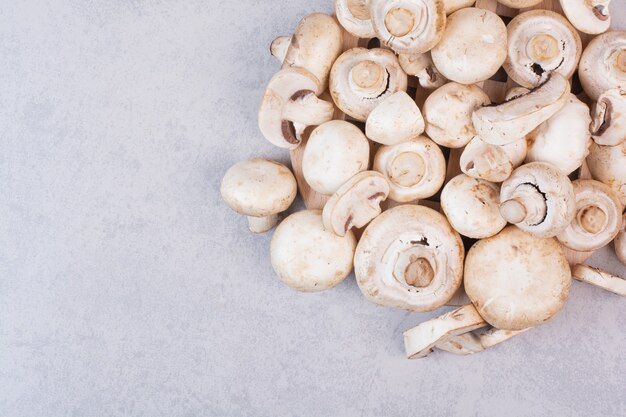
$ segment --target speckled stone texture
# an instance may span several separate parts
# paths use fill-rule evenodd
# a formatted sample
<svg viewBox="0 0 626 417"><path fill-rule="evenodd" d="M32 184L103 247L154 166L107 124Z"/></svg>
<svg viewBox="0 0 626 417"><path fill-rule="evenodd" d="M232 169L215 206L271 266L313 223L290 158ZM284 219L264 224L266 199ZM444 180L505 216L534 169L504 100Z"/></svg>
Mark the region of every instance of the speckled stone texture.
<svg viewBox="0 0 626 417"><path fill-rule="evenodd" d="M565 310L549 323L482 354L463 358L440 353L421 361L405 360L401 332L431 316L378 307L365 301L352 277L331 292L309 295L296 293L280 283L270 267L269 234L256 236L246 232L246 220L230 211L219 198L219 183L225 170L240 159L262 156L288 162L288 155L262 139L256 125L256 112L265 84L279 67L267 50L273 37L291 32L300 18L311 11L332 11L332 0L252 1L100 0L3 1L0 6L0 416L345 416L618 416L626 411L626 299L576 282ZM614 272L626 274L609 250L600 251L591 261ZM615 0L611 8L623 12L616 24L626 27L626 10Z"/></svg>

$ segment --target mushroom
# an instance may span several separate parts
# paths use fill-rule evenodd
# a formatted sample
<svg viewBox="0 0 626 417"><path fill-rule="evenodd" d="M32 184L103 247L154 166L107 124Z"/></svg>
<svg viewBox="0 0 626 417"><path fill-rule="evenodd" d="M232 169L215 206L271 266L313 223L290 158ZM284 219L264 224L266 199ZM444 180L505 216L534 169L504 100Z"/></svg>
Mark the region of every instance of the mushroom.
<svg viewBox="0 0 626 417"><path fill-rule="evenodd" d="M476 134L471 118L473 111L491 103L489 98L482 89L474 85L465 85L454 82L450 82L434 91L426 100L423 106L423 112L426 123L426 132L431 139L441 146L452 148L459 148L465 146Z"/></svg>
<svg viewBox="0 0 626 417"><path fill-rule="evenodd" d="M398 57L399 63L402 68L407 74L418 78L418 81L421 87L428 89L434 89L444 85L447 81L434 65L430 52L425 53L407 54L399 54Z"/></svg>
<svg viewBox="0 0 626 417"><path fill-rule="evenodd" d="M303 154L302 167L304 178L311 188L321 194L330 195L336 192L342 185L356 174L368 168L370 155L369 144L365 136L358 127L346 121L338 120L333 120L320 125L311 133Z"/></svg>
<svg viewBox="0 0 626 417"><path fill-rule="evenodd" d="M270 249L272 266L282 281L290 287L299 291L308 292L317 292L334 287L344 280L351 272L356 240L352 232L348 232L343 238L325 229L322 220L322 214L320 210L305 210L293 214L286 218L277 228L271 241Z"/></svg>
<svg viewBox="0 0 626 417"><path fill-rule="evenodd" d="M506 58L507 33L505 25L500 17L494 13L487 10L475 8L464 8L450 15L447 22L443 38L431 51L433 61L436 67L447 79L464 84L472 84L489 79L498 71Z"/></svg>
<svg viewBox="0 0 626 417"><path fill-rule="evenodd" d="M593 178L606 184L612 188L617 194L622 204L626 206L626 142L622 142L619 146L602 146L592 143L590 147L590 153L587 159L587 164Z"/></svg>
<svg viewBox="0 0 626 417"><path fill-rule="evenodd" d="M530 162L538 161L550 163L560 169L564 174L568 175L576 170L581 166L588 154L591 141L591 136L588 128L591 122L589 107L572 94L569 95L566 105L555 114L527 135L528 149L525 161Z"/></svg>
<svg viewBox="0 0 626 417"><path fill-rule="evenodd" d="M368 225L357 246L354 262L356 279L361 290L367 299L377 304L414 311L431 311L443 305L450 300L462 283L464 250L461 238L452 228L443 215L427 207L415 205L401 205L385 211Z"/></svg>
<svg viewBox="0 0 626 417"><path fill-rule="evenodd" d="M295 67L281 70L270 80L260 106L258 117L259 128L266 139L278 147L290 149L296 149L300 144L302 134L307 127L321 124L332 119L334 111L333 103L321 100L317 97L322 91L320 84L316 77L304 69Z"/></svg>
<svg viewBox="0 0 626 417"><path fill-rule="evenodd" d="M462 152L460 159L460 165L462 172L471 177L497 183L502 182L509 178L514 169L521 165L526 156L527 148L527 142L525 138L520 139L514 142L504 145L493 145L485 142L479 136L475 136L469 143Z"/></svg>
<svg viewBox="0 0 626 417"><path fill-rule="evenodd" d="M584 90L591 99L595 101L607 90L618 88L622 90L626 90L626 31L609 31L594 38L588 45L584 51L581 58L578 72L581 84Z"/></svg>
<svg viewBox="0 0 626 417"><path fill-rule="evenodd" d="M323 210L323 222L326 229L340 236L344 236L353 227L362 228L381 213L380 203L389 196L389 184L382 174L375 171L366 171L357 174L340 187L337 191L326 203Z"/></svg>
<svg viewBox="0 0 626 417"><path fill-rule="evenodd" d="M335 13L341 25L350 33L359 38L374 38L376 35L373 26L370 13L370 0L335 0Z"/></svg>
<svg viewBox="0 0 626 417"><path fill-rule="evenodd" d="M608 186L598 181L581 179L573 182L576 204L576 212L573 220L567 228L557 235L557 239L568 248L578 251L594 251L610 243L618 234L622 225L622 213L623 207L614 191Z"/></svg>
<svg viewBox="0 0 626 417"><path fill-rule="evenodd" d="M532 88L544 82L550 73L556 72L562 75L567 79L571 78L577 67L582 51L581 39L577 31L562 15L546 10L534 10L519 14L508 24L508 54L503 66L509 77L522 86Z"/></svg>
<svg viewBox="0 0 626 417"><path fill-rule="evenodd" d="M594 108L591 129L594 141L599 145L608 146L618 146L626 140L626 92L618 89L612 89L603 93L599 98Z"/></svg>
<svg viewBox="0 0 626 417"><path fill-rule="evenodd" d="M227 205L236 212L247 216L250 231L257 233L263 233L274 227L278 221L278 214L288 209L296 197L297 191L297 183L291 171L285 166L277 162L263 159L253 159L239 162L228 169L221 183L221 194Z"/></svg>
<svg viewBox="0 0 626 417"><path fill-rule="evenodd" d="M400 66L397 58L394 53L388 50L377 48L368 50L364 48L353 48L343 53L333 65L330 77L330 92L335 103L343 112L360 121L365 122L370 112L389 96L399 91L406 91L408 78Z"/></svg>
<svg viewBox="0 0 626 417"><path fill-rule="evenodd" d="M559 0L564 13L572 24L580 31L589 34L599 34L605 32L610 28L611 22L611 17L609 9L610 0Z"/></svg>
<svg viewBox="0 0 626 417"><path fill-rule="evenodd" d="M571 272L562 248L555 239L536 237L510 225L497 235L477 242L468 252L465 267L464 281L466 292L481 316L493 327L504 330L520 330L539 325L551 318L563 307L568 296L571 283Z"/></svg>
<svg viewBox="0 0 626 417"><path fill-rule="evenodd" d="M444 6L446 14L449 15L455 12L460 9L473 6L477 0L444 0Z"/></svg>
<svg viewBox="0 0 626 417"><path fill-rule="evenodd" d="M460 174L448 182L441 192L441 206L452 227L462 235L475 239L481 239L495 235L505 227L507 223L499 213L499 196L500 190L498 185L482 180L472 178L464 174Z"/></svg>
<svg viewBox="0 0 626 417"><path fill-rule="evenodd" d="M500 202L501 200L500 211L505 220L538 237L554 237L565 229L574 219L576 204L573 185L567 176L551 164L540 162L532 162L517 168L507 180L501 185Z"/></svg>
<svg viewBox="0 0 626 417"><path fill-rule="evenodd" d="M622 227L614 241L614 246L615 252L619 260L626 266L626 212L625 212L622 219Z"/></svg>
<svg viewBox="0 0 626 417"><path fill-rule="evenodd" d="M297 67L306 69L319 80L322 91L326 89L329 74L332 64L342 52L342 31L336 20L331 16L321 13L314 13L303 18L291 37L282 36L274 40L270 48L272 55L282 62L282 68Z"/></svg>
<svg viewBox="0 0 626 417"><path fill-rule="evenodd" d="M572 275L576 280L596 286L622 296L626 296L626 280L620 277L611 274L605 271L585 265L579 264L572 268Z"/></svg>
<svg viewBox="0 0 626 417"><path fill-rule="evenodd" d="M521 87L517 86L519 87L513 87L508 90L505 96L505 102L513 100L529 93L531 91L525 87Z"/></svg>
<svg viewBox="0 0 626 417"><path fill-rule="evenodd" d="M508 7L518 9L530 7L534 6L538 4L544 0L498 0L498 2Z"/></svg>
<svg viewBox="0 0 626 417"><path fill-rule="evenodd" d="M378 38L397 53L423 53L429 51L441 40L446 24L446 17L443 0L371 0L370 12L374 29Z"/></svg>
<svg viewBox="0 0 626 417"><path fill-rule="evenodd" d="M366 124L366 136L373 141L386 145L392 145L409 140L412 137L420 135L424 130L425 125L423 116L413 98L403 91L399 91L383 100L369 115Z"/></svg>
<svg viewBox="0 0 626 417"><path fill-rule="evenodd" d="M390 198L397 202L408 202L418 199L428 198L436 194L442 186L445 179L446 163L444 156L440 148L432 141L424 136L419 136L405 142L389 146L381 146L376 153L373 165L375 170L382 173L388 180L390 185Z"/></svg>
<svg viewBox="0 0 626 417"><path fill-rule="evenodd" d="M455 336L449 338L443 342L437 344L435 348L458 355L467 355L481 352L506 341L514 337L531 329L531 328L520 330L505 330L497 329L491 326L487 326L472 332L469 332Z"/></svg>
<svg viewBox="0 0 626 417"><path fill-rule="evenodd" d="M524 137L542 123L558 112L567 102L570 96L570 84L561 74L554 73L547 78L546 82L532 90L528 93L496 106L484 107L475 111L472 118L477 134L486 142L497 145L502 145L510 143Z"/></svg>

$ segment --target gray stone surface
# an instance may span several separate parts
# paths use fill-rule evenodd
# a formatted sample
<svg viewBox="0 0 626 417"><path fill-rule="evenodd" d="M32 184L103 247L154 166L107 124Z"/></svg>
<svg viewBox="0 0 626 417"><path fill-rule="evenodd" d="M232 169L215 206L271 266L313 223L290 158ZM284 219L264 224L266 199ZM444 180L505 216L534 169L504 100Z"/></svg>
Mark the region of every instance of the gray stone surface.
<svg viewBox="0 0 626 417"><path fill-rule="evenodd" d="M290 32L305 13L331 9L330 0L263 1L27 0L0 3L0 416L358 416L424 415L429 416L614 416L625 414L626 300L598 289L575 283L566 309L552 321L486 353L465 358L439 354L415 362L404 359L401 332L431 316L381 308L364 301L352 277L333 291L312 295L299 294L281 285L271 269L268 250L271 234L257 236L247 233L245 220L227 209L219 197L219 182L227 167L241 159L260 156L286 161L288 156L262 139L256 127L256 110L265 84L278 67L267 51L272 38ZM626 274L607 249L594 256L593 263ZM614 0L614 11L624 1Z"/></svg>

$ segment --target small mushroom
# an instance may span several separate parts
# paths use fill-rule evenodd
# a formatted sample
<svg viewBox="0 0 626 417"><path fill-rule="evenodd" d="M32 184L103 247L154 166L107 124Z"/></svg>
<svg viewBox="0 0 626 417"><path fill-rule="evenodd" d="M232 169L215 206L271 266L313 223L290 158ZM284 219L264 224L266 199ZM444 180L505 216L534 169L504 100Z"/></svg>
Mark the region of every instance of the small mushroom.
<svg viewBox="0 0 626 417"><path fill-rule="evenodd" d="M581 179L573 182L576 204L576 212L573 220L567 228L557 235L557 239L568 248L578 251L593 251L605 246L617 236L622 226L622 213L623 207L614 191L608 186L598 181Z"/></svg>
<svg viewBox="0 0 626 417"><path fill-rule="evenodd" d="M551 318L563 307L568 296L571 283L571 272L562 248L555 239L536 237L510 225L496 236L478 241L468 252L465 267L464 283L466 292L481 316L493 327L504 330L520 330L539 325Z"/></svg>
<svg viewBox="0 0 626 417"><path fill-rule="evenodd" d="M335 13L341 25L350 33L359 38L374 38L376 34L372 23L370 11L370 0L335 0Z"/></svg>
<svg viewBox="0 0 626 417"><path fill-rule="evenodd" d="M335 104L345 113L359 121L365 122L370 112L389 96L399 91L406 91L408 79L406 74L400 66L397 58L394 53L388 50L377 48L368 50L364 48L353 48L343 53L333 65L330 77L330 91Z"/></svg>
<svg viewBox="0 0 626 417"><path fill-rule="evenodd" d="M423 116L413 98L403 91L399 91L383 100L369 115L366 124L366 136L373 141L386 145L392 145L409 140L412 137L420 135L424 130L425 125Z"/></svg>
<svg viewBox="0 0 626 417"><path fill-rule="evenodd" d="M567 79L571 78L577 67L582 51L582 45L580 37L575 28L562 16L554 12L546 10L534 10L519 14L508 24L508 54L503 66L509 77L522 86L530 88L542 84L551 73L556 72L562 75Z"/></svg>
<svg viewBox="0 0 626 417"><path fill-rule="evenodd" d="M399 54L398 59L401 67L408 75L417 77L421 87L428 89L434 89L440 87L446 83L447 81L434 65L430 52L425 53L407 54Z"/></svg>
<svg viewBox="0 0 626 417"><path fill-rule="evenodd" d="M609 31L594 38L588 45L584 51L581 58L578 73L583 89L592 100L596 101L605 91L617 88L622 90L626 90L626 31Z"/></svg>
<svg viewBox="0 0 626 417"><path fill-rule="evenodd" d="M370 156L369 143L359 128L349 122L340 120L333 120L320 125L311 133L303 154L302 164L303 176L312 189L322 194L331 195L337 191L343 184L359 172L367 170Z"/></svg>
<svg viewBox="0 0 626 417"><path fill-rule="evenodd" d="M554 237L565 229L574 219L576 204L573 185L567 176L551 164L540 162L533 162L517 168L507 180L502 184L500 198L500 211L505 220L538 237Z"/></svg>
<svg viewBox="0 0 626 417"><path fill-rule="evenodd" d="M323 213L323 220L325 228L340 236L344 236L353 227L362 228L381 213L380 203L389 196L389 184L382 174L374 171L366 171L357 174L340 187L324 206Z"/></svg>
<svg viewBox="0 0 626 417"><path fill-rule="evenodd" d="M618 146L626 140L626 92L618 89L612 89L603 93L599 98L594 108L591 129L594 141L599 145L608 146Z"/></svg>
<svg viewBox="0 0 626 417"><path fill-rule="evenodd" d="M446 14L449 15L455 12L460 9L473 6L477 0L444 0L444 6Z"/></svg>
<svg viewBox="0 0 626 417"><path fill-rule="evenodd" d="M389 146L381 146L376 153L373 166L375 170L381 173L388 179L390 186L390 198L397 202L408 202L418 199L428 198L436 194L442 186L445 179L446 163L444 156L440 148L432 141L424 136L419 136L405 142Z"/></svg>
<svg viewBox="0 0 626 417"><path fill-rule="evenodd" d="M491 103L489 98L482 89L474 85L465 85L454 82L450 82L434 91L426 100L423 107L423 112L426 123L426 132L431 139L441 146L452 148L459 148L465 146L476 134L472 121L472 115L475 110Z"/></svg>
<svg viewBox="0 0 626 417"><path fill-rule="evenodd" d="M253 159L240 162L232 166L226 173L221 184L221 194L227 205L238 213L247 216L250 230L255 233L263 233L274 227L278 221L278 214L288 209L296 197L297 191L296 181L290 170L285 166L277 162L263 159Z"/></svg>
<svg viewBox="0 0 626 417"><path fill-rule="evenodd" d="M441 192L441 206L448 220L454 229L462 235L475 239L480 239L492 236L498 233L507 225L507 221L499 213L499 197L500 189L498 185L482 180L472 178L464 174L460 174L448 182Z"/></svg>
<svg viewBox="0 0 626 417"><path fill-rule="evenodd" d="M441 40L446 24L446 17L443 0L371 0L370 12L374 29L378 38L397 53L423 53L429 51Z"/></svg>
<svg viewBox="0 0 626 417"><path fill-rule="evenodd" d="M385 211L368 225L357 246L354 262L356 280L366 298L377 304L414 311L431 311L443 305L450 300L460 286L462 281L464 249L460 236L452 228L443 215L427 207L415 205L401 205Z"/></svg>
<svg viewBox="0 0 626 417"><path fill-rule="evenodd" d="M626 141L621 144L616 146L602 146L592 143L590 147L590 153L587 159L587 164L593 178L606 184L612 188L617 194L622 204L626 206Z"/></svg>
<svg viewBox="0 0 626 417"><path fill-rule="evenodd" d="M259 128L266 139L278 147L289 149L296 149L300 144L302 134L307 127L321 124L332 119L334 111L333 103L321 100L317 97L322 91L318 80L309 72L304 69L295 67L281 70L271 79L262 100L258 115Z"/></svg>
<svg viewBox="0 0 626 417"><path fill-rule="evenodd" d="M544 0L498 0L498 2L508 7L518 9L530 7L534 6L538 4Z"/></svg>
<svg viewBox="0 0 626 417"><path fill-rule="evenodd" d="M443 38L431 51L433 61L436 67L447 79L464 84L472 84L489 79L499 70L506 58L507 34L506 27L501 18L494 13L487 10L475 8L464 8L450 15L447 22Z"/></svg>
<svg viewBox="0 0 626 417"><path fill-rule="evenodd" d="M352 232L348 232L344 237L338 236L324 228L321 210L305 210L293 214L286 218L277 228L272 238L270 248L272 266L282 281L290 287L303 292L317 292L334 287L344 280L352 270L352 263L356 244L356 240Z"/></svg>
<svg viewBox="0 0 626 417"><path fill-rule="evenodd" d="M502 145L510 143L524 137L542 123L558 112L567 102L570 96L570 86L567 80L560 74L554 73L541 85L532 90L527 94L518 97L499 105L484 107L475 111L472 118L477 134L486 142L497 145Z"/></svg>
<svg viewBox="0 0 626 417"><path fill-rule="evenodd" d="M581 32L589 34L599 34L605 32L610 28L611 22L611 17L609 7L611 0L559 0L564 13L572 24Z"/></svg>
<svg viewBox="0 0 626 417"><path fill-rule="evenodd" d="M467 355L481 352L506 341L514 337L531 329L531 328L520 330L505 330L497 329L491 326L487 326L472 332L461 334L450 338L443 342L437 344L435 348L458 355Z"/></svg>
<svg viewBox="0 0 626 417"><path fill-rule="evenodd" d="M611 274L605 271L585 265L579 264L572 268L572 275L576 280L590 284L622 296L626 296L626 280L620 277Z"/></svg>
<svg viewBox="0 0 626 417"><path fill-rule="evenodd" d="M615 252L619 260L626 266L626 212L625 212L622 219L622 227L614 241L614 246Z"/></svg>
<svg viewBox="0 0 626 417"><path fill-rule="evenodd" d="M493 145L485 142L479 136L475 136L469 143L462 152L460 160L460 165L462 172L471 177L497 183L502 182L509 178L514 169L521 165L527 153L527 142L525 138L520 139L514 142L504 145Z"/></svg>

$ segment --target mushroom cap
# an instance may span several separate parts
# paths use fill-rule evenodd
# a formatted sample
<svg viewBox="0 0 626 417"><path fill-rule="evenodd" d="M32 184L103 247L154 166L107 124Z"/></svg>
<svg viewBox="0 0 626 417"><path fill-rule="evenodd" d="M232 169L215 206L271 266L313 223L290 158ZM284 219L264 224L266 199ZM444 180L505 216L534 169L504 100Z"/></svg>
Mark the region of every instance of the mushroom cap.
<svg viewBox="0 0 626 417"><path fill-rule="evenodd" d="M429 95L423 106L423 112L426 123L426 132L431 139L441 146L452 148L459 148L465 146L476 134L471 117L474 111L492 102L480 87L473 85L465 85L454 82L450 82L439 88Z"/></svg>
<svg viewBox="0 0 626 417"><path fill-rule="evenodd" d="M318 126L311 134L306 145L303 156L302 164L303 176L312 189L322 194L330 195L337 191L343 184L359 172L367 170L370 156L369 143L359 128L348 122L340 120L333 120Z"/></svg>
<svg viewBox="0 0 626 417"><path fill-rule="evenodd" d="M468 252L465 264L464 282L466 291L472 302L482 317L495 328L506 330L520 330L541 324L559 312L566 302L571 284L571 275L569 266L561 246L553 239L535 237L511 225L495 236L477 242Z"/></svg>
<svg viewBox="0 0 626 417"><path fill-rule="evenodd" d="M531 88L543 83L551 72L558 72L566 78L571 78L577 67L582 51L582 45L580 36L574 27L560 14L546 10L534 10L519 14L507 25L508 37L508 51L506 60L503 66L508 75L516 82L525 87Z"/></svg>
<svg viewBox="0 0 626 417"><path fill-rule="evenodd" d="M432 57L436 67L447 79L464 84L472 84L489 79L499 70L506 58L507 50L507 32L505 24L499 16L487 10L475 8L464 8L452 14L448 18L443 38L431 51Z"/></svg>
<svg viewBox="0 0 626 417"><path fill-rule="evenodd" d="M440 87L446 83L447 81L434 65L430 51L425 53L407 54L399 54L398 57L399 63L402 69L409 75L417 77L421 87L428 89L434 89Z"/></svg>
<svg viewBox="0 0 626 417"><path fill-rule="evenodd" d="M618 88L622 90L626 90L626 31L609 31L596 37L588 44L581 57L578 73L583 89L592 100L598 100L601 94L610 89Z"/></svg>
<svg viewBox="0 0 626 417"><path fill-rule="evenodd" d="M422 134L425 126L423 116L413 98L403 91L399 91L383 100L369 115L366 124L366 136L373 141L386 145L392 145L409 140L410 138Z"/></svg>
<svg viewBox="0 0 626 417"><path fill-rule="evenodd" d="M619 260L626 266L626 212L625 212L622 219L622 227L614 241L615 252Z"/></svg>
<svg viewBox="0 0 626 417"><path fill-rule="evenodd" d="M446 14L449 15L455 12L460 9L473 6L477 0L444 0L444 6Z"/></svg>
<svg viewBox="0 0 626 417"><path fill-rule="evenodd" d="M376 34L372 23L370 11L370 0L335 0L335 12L338 20L345 30L359 38L374 38Z"/></svg>
<svg viewBox="0 0 626 417"><path fill-rule="evenodd" d="M590 147L590 153L587 159L587 164L593 178L610 186L617 194L622 204L626 206L626 142L616 146L602 146L592 143Z"/></svg>
<svg viewBox="0 0 626 417"><path fill-rule="evenodd" d="M614 191L608 186L598 181L581 179L573 182L576 201L576 213L574 219L567 228L557 235L557 239L564 245L571 249L578 251L593 251L610 243L618 234L622 225L622 213L623 207Z"/></svg>
<svg viewBox="0 0 626 417"><path fill-rule="evenodd" d="M626 140L626 92L618 89L612 89L603 93L599 98L593 110L593 121L591 125L591 130L594 140L598 145L609 146L616 146L622 143Z"/></svg>
<svg viewBox="0 0 626 417"><path fill-rule="evenodd" d="M285 211L293 202L297 193L297 183L291 171L284 165L277 162L264 159L253 159L239 162L228 169L221 183L221 194L227 205L240 214L255 217L264 217Z"/></svg>
<svg viewBox="0 0 626 417"><path fill-rule="evenodd" d="M397 202L408 202L418 199L427 198L437 193L445 181L446 163L442 150L432 141L424 136L419 136L405 142L389 146L381 146L376 153L374 160L374 169L382 174L388 179L390 186L390 198Z"/></svg>
<svg viewBox="0 0 626 417"><path fill-rule="evenodd" d="M452 227L462 235L475 239L480 239L492 236L498 233L507 225L507 221L501 216L499 209L499 200L500 186L483 180L472 178L464 174L460 174L448 182L441 192L441 206Z"/></svg>
<svg viewBox="0 0 626 417"><path fill-rule="evenodd" d="M560 5L568 19L579 31L589 34L599 34L605 32L610 28L611 22L611 17L609 9L610 0L560 0Z"/></svg>
<svg viewBox="0 0 626 417"><path fill-rule="evenodd" d="M591 136L589 130L591 120L589 107L570 92L566 105L555 114L527 135L528 147L526 162L542 161L550 163L560 169L564 174L568 175L576 170L581 166L589 152L589 147L591 143Z"/></svg>
<svg viewBox="0 0 626 417"><path fill-rule="evenodd" d="M414 311L430 311L444 305L454 294L462 282L464 249L460 236L452 228L443 215L427 207L415 205L401 205L385 211L369 224L358 243L354 261L356 279L361 290L368 299L377 304Z"/></svg>
<svg viewBox="0 0 626 417"><path fill-rule="evenodd" d="M534 6L540 3L541 3L542 0L498 0L498 2L508 7L518 9L530 7Z"/></svg>
<svg viewBox="0 0 626 417"><path fill-rule="evenodd" d="M497 183L504 181L509 178L514 169L521 165L526 155L527 149L527 143L525 137L514 142L504 145L493 145L483 141L479 136L475 136L467 145L461 154L460 165L462 172L471 177Z"/></svg>

